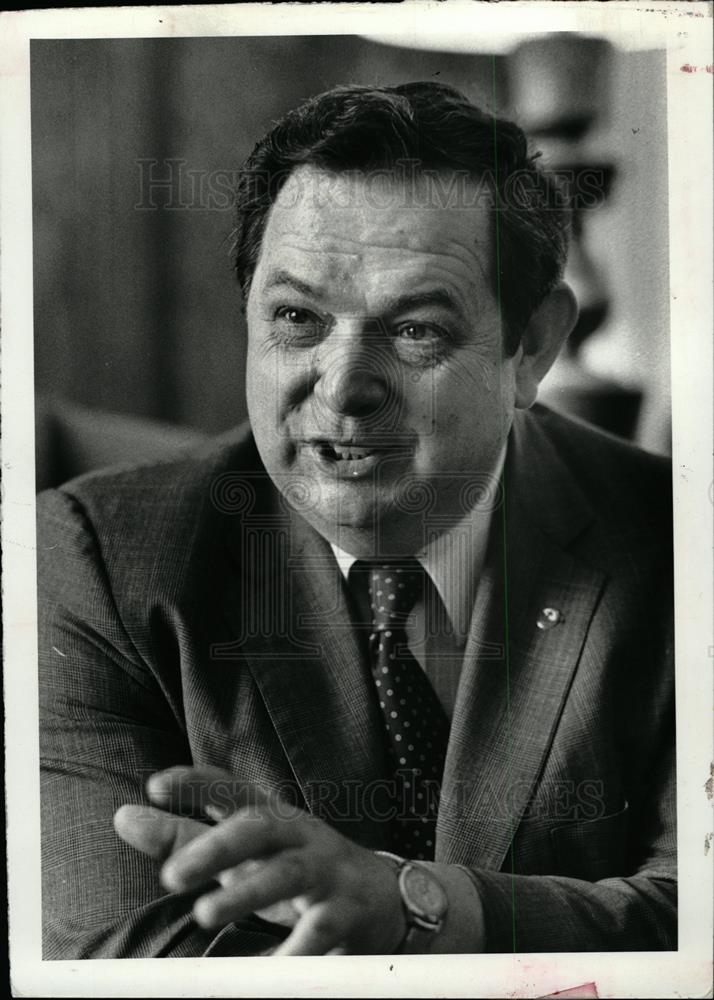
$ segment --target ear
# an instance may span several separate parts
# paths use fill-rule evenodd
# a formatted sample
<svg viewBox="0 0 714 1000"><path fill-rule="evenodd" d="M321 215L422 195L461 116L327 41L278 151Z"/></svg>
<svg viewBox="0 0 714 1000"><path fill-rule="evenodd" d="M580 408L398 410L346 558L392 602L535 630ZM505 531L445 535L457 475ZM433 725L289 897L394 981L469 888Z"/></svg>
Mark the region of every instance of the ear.
<svg viewBox="0 0 714 1000"><path fill-rule="evenodd" d="M532 315L522 337L520 346L515 359L515 404L517 408L527 409L536 401L539 384L551 367L567 337L575 326L578 314L577 302L571 288L564 282L560 282L551 292Z"/></svg>

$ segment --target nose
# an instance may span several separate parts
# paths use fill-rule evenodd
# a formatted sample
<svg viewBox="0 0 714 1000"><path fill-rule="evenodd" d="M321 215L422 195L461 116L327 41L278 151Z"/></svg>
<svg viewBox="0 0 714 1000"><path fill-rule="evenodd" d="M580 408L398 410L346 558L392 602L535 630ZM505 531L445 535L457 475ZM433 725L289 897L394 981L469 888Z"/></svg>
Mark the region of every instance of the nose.
<svg viewBox="0 0 714 1000"><path fill-rule="evenodd" d="M396 397L396 365L383 333L373 325L357 319L336 323L328 338L322 343L317 361L318 376L313 390L320 402L335 415L363 418L379 418L381 423Z"/></svg>

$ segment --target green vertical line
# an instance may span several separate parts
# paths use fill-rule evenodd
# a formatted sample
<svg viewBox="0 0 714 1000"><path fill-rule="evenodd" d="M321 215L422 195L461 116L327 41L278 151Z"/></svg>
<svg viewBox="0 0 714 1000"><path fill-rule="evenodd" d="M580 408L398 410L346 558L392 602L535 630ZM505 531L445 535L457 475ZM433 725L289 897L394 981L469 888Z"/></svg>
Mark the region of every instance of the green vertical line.
<svg viewBox="0 0 714 1000"><path fill-rule="evenodd" d="M512 730L510 684L510 649L508 587L508 573L506 519L506 479L504 466L501 476L503 498L501 508L502 547L503 557L504 617L505 663L506 687L506 714L509 787L513 788L512 759ZM492 88L493 138L495 220L496 298L501 330L501 385L504 360L504 325L501 295L500 215L500 198L498 188L498 165L496 103L496 59L495 54L492 58ZM514 831L512 809L509 809L510 825L511 892L512 914L512 951L516 952L516 924L515 869L513 842ZM503 400L501 405L502 433L505 429L504 421Z"/></svg>

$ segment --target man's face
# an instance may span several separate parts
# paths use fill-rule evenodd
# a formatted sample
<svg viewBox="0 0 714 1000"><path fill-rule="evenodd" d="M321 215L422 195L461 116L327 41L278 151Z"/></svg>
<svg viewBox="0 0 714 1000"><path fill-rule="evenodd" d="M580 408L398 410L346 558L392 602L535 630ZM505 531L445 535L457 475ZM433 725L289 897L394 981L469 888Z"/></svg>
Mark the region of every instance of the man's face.
<svg viewBox="0 0 714 1000"><path fill-rule="evenodd" d="M443 177L441 206L433 181L423 180L417 190L393 179L331 174L312 167L300 167L286 182L270 211L247 303L248 327L247 397L249 413L259 453L277 486L325 537L358 556L417 552L426 541L425 531L440 532L460 520L495 464L510 427L514 401L514 360L503 359L500 314L489 280L492 244L489 207L472 196L465 207L442 207L450 178Z"/></svg>

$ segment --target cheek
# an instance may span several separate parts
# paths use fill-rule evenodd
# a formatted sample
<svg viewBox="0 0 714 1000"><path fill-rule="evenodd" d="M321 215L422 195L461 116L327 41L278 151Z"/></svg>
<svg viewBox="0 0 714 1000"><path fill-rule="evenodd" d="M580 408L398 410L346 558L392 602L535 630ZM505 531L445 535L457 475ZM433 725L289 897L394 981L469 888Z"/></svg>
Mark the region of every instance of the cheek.
<svg viewBox="0 0 714 1000"><path fill-rule="evenodd" d="M246 360L246 385L249 398L252 398L257 408L268 405L283 394L290 378L290 371L286 366L275 346L271 344L267 337L254 336L249 343Z"/></svg>
<svg viewBox="0 0 714 1000"><path fill-rule="evenodd" d="M444 461L460 461L461 456L483 451L490 452L495 441L501 437L505 418L500 384L486 385L483 380L471 377L450 379L435 387L432 400L421 407L422 418L420 422L421 442L423 448L430 453L440 455Z"/></svg>
<svg viewBox="0 0 714 1000"><path fill-rule="evenodd" d="M479 424L479 410L486 403L484 390L471 379L460 372L451 371L444 379L434 379L431 393L423 398L421 412L430 425L434 435L439 438L441 446L457 445L458 441L448 442L449 436L455 433L466 434L469 428Z"/></svg>
<svg viewBox="0 0 714 1000"><path fill-rule="evenodd" d="M272 361L253 346L249 346L246 364L246 398L248 415L256 440L262 449L275 448L275 431L279 422L278 415L280 411L279 381L276 377L276 367L274 361Z"/></svg>
<svg viewBox="0 0 714 1000"><path fill-rule="evenodd" d="M254 427L264 421L265 411L265 400L266 392L264 372L258 367L249 352L246 365L246 398L249 417Z"/></svg>

